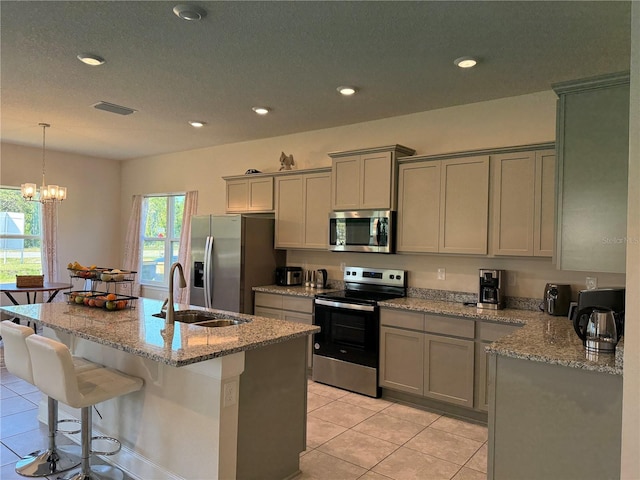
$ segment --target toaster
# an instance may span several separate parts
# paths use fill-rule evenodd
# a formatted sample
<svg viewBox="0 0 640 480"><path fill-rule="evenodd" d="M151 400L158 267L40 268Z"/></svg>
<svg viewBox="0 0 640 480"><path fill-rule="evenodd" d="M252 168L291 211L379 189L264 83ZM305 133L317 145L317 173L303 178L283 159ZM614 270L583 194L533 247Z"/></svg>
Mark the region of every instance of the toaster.
<svg viewBox="0 0 640 480"><path fill-rule="evenodd" d="M300 267L288 266L276 268L276 284L280 286L289 286L302 285L303 275L303 269Z"/></svg>

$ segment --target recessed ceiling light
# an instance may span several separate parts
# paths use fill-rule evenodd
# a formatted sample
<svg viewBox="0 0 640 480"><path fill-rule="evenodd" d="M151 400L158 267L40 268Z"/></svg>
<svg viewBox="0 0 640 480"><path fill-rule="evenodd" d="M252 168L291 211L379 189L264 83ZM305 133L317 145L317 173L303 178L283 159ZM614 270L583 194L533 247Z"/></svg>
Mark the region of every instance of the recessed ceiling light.
<svg viewBox="0 0 640 480"><path fill-rule="evenodd" d="M190 121L188 122L192 127L196 128L200 128L206 125L206 123L201 121Z"/></svg>
<svg viewBox="0 0 640 480"><path fill-rule="evenodd" d="M477 60L471 57L465 56L466 57L461 57L454 60L454 64L460 68L470 68L474 67L477 63Z"/></svg>
<svg viewBox="0 0 640 480"><path fill-rule="evenodd" d="M341 86L337 88L337 90L341 95L345 96L349 96L353 95L357 92L357 88L356 87L346 86Z"/></svg>
<svg viewBox="0 0 640 480"><path fill-rule="evenodd" d="M200 20L206 16L206 11L198 6L186 4L178 4L173 9L173 13L180 18L184 20L191 21L196 21Z"/></svg>
<svg viewBox="0 0 640 480"><path fill-rule="evenodd" d="M93 54L91 54L84 53L79 55L78 54L77 58L84 63L91 66L98 66L104 64L105 62L104 58L101 57Z"/></svg>
<svg viewBox="0 0 640 480"><path fill-rule="evenodd" d="M252 107L252 109L256 114L261 115L265 115L269 113L270 112L270 108L266 107Z"/></svg>

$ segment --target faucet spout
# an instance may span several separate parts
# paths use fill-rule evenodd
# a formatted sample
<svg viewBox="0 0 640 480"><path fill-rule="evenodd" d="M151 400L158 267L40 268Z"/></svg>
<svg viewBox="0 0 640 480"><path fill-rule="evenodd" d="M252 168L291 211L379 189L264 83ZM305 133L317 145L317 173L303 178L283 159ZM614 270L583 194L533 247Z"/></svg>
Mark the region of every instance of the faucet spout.
<svg viewBox="0 0 640 480"><path fill-rule="evenodd" d="M179 284L179 288L184 288L187 286L183 271L182 265L178 261L171 266L169 277L169 294L167 306L166 317L165 323L170 324L175 324L174 313L174 276L176 268L178 269L180 277Z"/></svg>

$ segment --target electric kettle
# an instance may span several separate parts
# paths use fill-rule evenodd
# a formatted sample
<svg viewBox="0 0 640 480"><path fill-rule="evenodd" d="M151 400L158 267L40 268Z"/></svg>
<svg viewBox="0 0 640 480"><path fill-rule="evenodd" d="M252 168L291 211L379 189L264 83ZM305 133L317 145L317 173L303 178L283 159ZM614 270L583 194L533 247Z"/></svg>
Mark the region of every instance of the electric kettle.
<svg viewBox="0 0 640 480"><path fill-rule="evenodd" d="M573 321L573 325L576 332L582 340L588 353L614 353L622 330L621 316L609 308L596 306L592 306L583 309L578 312Z"/></svg>
<svg viewBox="0 0 640 480"><path fill-rule="evenodd" d="M318 269L317 272L316 286L317 288L326 289L327 287L328 278L328 274L326 269Z"/></svg>

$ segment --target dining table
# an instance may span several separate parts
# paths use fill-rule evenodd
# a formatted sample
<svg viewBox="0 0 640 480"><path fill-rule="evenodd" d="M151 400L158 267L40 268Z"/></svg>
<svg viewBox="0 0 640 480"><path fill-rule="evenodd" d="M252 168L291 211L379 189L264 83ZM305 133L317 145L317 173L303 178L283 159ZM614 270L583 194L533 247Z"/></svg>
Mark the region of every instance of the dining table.
<svg viewBox="0 0 640 480"><path fill-rule="evenodd" d="M49 296L46 303L51 303L60 290L72 289L72 285L68 283L54 283L46 282L41 286L18 287L15 283L4 283L0 284L0 290L15 306L20 304L13 295L17 293L26 293L27 304L37 303L37 295L40 291L44 300L44 293L49 291ZM33 297L31 297L31 293L33 293Z"/></svg>

